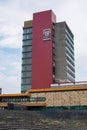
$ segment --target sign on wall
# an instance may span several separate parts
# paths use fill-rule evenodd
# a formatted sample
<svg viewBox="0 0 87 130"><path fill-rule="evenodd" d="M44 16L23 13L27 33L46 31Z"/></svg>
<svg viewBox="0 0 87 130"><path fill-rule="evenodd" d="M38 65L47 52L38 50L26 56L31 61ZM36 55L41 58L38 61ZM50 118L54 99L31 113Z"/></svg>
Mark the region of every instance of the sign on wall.
<svg viewBox="0 0 87 130"><path fill-rule="evenodd" d="M49 27L48 29L44 29L43 32L43 40L50 40L51 38L51 29Z"/></svg>

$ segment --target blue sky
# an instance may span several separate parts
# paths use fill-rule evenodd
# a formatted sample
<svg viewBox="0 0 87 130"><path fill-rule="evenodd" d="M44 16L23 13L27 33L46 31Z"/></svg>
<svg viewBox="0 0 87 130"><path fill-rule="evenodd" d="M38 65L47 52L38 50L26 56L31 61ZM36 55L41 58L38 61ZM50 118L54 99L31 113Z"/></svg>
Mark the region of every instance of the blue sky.
<svg viewBox="0 0 87 130"><path fill-rule="evenodd" d="M33 13L36 12L52 9L56 15L57 17L57 22L64 21L66 21L72 31L74 35L75 49L75 61L76 77L76 81L86 81L87 79L87 66L86 68L87 62L86 58L87 56L87 9L87 0L43 0L45 1L37 0L0 0L0 87L1 87L3 91L1 92L6 93L18 93L20 92L21 80L21 61L22 53L21 55L22 47L22 31L23 23L24 21L32 19Z"/></svg>

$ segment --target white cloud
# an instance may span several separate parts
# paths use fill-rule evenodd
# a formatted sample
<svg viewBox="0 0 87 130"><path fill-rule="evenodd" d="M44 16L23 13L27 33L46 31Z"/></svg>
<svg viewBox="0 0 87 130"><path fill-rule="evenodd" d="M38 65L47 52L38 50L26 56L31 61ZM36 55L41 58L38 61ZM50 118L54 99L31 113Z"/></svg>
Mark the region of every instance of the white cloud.
<svg viewBox="0 0 87 130"><path fill-rule="evenodd" d="M0 87L2 88L2 92L5 93L16 93L20 92L21 80L21 62L20 55L16 54L9 53L4 51L0 51L0 64L1 62L0 67Z"/></svg>
<svg viewBox="0 0 87 130"><path fill-rule="evenodd" d="M0 71L6 70L4 69L6 68L0 65Z"/></svg>
<svg viewBox="0 0 87 130"><path fill-rule="evenodd" d="M1 27L0 34L2 36L3 36L1 40L0 41L0 46L3 47L17 48L20 48L22 44L22 36L21 38L22 34L22 29L19 28L18 25L12 24L13 25L9 24L3 23L5 24L0 24L0 29Z"/></svg>
<svg viewBox="0 0 87 130"><path fill-rule="evenodd" d="M2 88L2 93L19 93L20 91L20 77L18 76L7 76L6 74L0 73L0 82L1 80L0 84L0 88Z"/></svg>

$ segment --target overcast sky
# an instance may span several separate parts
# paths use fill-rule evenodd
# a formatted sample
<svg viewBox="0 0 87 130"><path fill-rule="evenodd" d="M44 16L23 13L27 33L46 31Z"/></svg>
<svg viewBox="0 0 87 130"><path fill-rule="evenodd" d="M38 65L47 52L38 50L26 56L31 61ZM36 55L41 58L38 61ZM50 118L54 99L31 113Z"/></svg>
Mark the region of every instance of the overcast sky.
<svg viewBox="0 0 87 130"><path fill-rule="evenodd" d="M33 13L41 11L48 10L52 9L53 10L57 17L57 22L66 21L68 25L72 31L74 35L75 49L75 63L76 77L76 81L86 81L87 79L87 59L86 61L87 53L87 6L87 0L40 0L0 0L0 87L1 87L3 91L1 92L6 93L19 93L21 88L21 61L22 53L21 55L22 47L22 31L23 23L24 21L32 19Z"/></svg>

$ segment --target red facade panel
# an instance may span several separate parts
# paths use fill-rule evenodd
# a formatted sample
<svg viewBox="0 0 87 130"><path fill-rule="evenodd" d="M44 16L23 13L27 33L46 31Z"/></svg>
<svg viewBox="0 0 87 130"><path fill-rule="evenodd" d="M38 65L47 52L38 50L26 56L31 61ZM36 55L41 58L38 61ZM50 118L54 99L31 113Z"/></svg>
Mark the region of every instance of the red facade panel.
<svg viewBox="0 0 87 130"><path fill-rule="evenodd" d="M38 13L35 13L33 16L33 33L32 50L32 89L45 88L49 88L51 83L53 83L53 70L52 63L53 65L52 54L52 23L55 22L56 22L56 17L51 10L42 12Z"/></svg>

